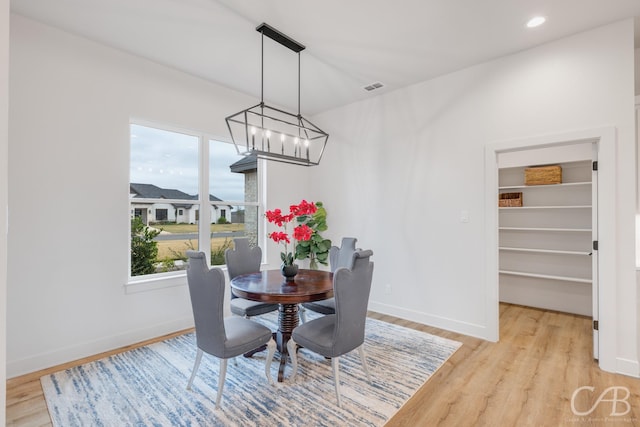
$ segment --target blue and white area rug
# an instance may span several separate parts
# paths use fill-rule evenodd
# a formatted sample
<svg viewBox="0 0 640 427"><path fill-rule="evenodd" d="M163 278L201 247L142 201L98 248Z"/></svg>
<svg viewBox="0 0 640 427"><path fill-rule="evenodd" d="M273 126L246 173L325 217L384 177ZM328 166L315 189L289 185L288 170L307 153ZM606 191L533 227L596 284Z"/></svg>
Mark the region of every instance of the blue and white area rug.
<svg viewBox="0 0 640 427"><path fill-rule="evenodd" d="M87 426L300 426L382 426L459 347L461 343L373 319L367 319L365 350L373 384L367 382L357 351L342 357L340 365L342 408L337 408L331 362L305 349L300 349L298 374L293 382L289 378L292 369L287 365L284 382L270 386L264 375L265 351L250 358L237 357L237 365L229 362L220 410L215 410L219 360L205 354L191 391L186 390L196 352L195 335L191 333L42 377L41 382L53 424L60 427ZM261 317L262 322L275 329L277 317L273 314ZM272 365L272 378L277 378L277 355Z"/></svg>

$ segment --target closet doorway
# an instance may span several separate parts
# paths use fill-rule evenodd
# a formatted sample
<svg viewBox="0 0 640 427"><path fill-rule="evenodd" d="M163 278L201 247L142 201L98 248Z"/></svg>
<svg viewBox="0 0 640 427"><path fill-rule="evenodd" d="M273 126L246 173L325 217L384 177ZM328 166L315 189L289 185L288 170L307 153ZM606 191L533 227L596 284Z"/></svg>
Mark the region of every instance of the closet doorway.
<svg viewBox="0 0 640 427"><path fill-rule="evenodd" d="M595 143L585 143L498 153L498 186L499 198L498 229L499 301L509 303L587 316L593 318L593 357L598 359L598 348L597 237L597 200L597 147Z"/></svg>
<svg viewBox="0 0 640 427"><path fill-rule="evenodd" d="M506 159L508 153L522 152L526 156L531 155L527 163L531 165L550 163L533 158L534 150L556 147L562 151L561 146L571 151L573 146L586 144L592 148L592 155L590 160L597 159L598 171L592 178L592 192L591 209L596 221L591 224L592 242L597 241L598 251L592 251L593 259L591 277L591 314L598 322L594 337L594 356L598 358L598 364L603 370L615 371L617 359L615 350L617 346L616 329L616 291L615 284L617 280L616 257L617 242L615 209L610 208L616 205L616 130L613 126L512 140L488 144L485 148L485 236L487 248L486 259L486 291L485 295L487 339L494 341L499 341L499 320L500 278L506 274L500 274L499 227L499 158ZM512 264L505 266L512 272L519 272L518 268L524 269L525 265L517 265L517 258ZM557 158L554 164L570 160ZM582 249L574 252L586 252ZM546 228L541 226L532 228Z"/></svg>

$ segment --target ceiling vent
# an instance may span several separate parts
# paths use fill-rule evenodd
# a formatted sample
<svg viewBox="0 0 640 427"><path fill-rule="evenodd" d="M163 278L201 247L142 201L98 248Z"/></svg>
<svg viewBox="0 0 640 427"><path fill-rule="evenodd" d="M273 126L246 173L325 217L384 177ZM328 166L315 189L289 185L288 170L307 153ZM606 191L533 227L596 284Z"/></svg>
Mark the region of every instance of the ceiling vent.
<svg viewBox="0 0 640 427"><path fill-rule="evenodd" d="M377 82L375 83L374 83L364 87L364 89L368 91L372 91L384 87L383 83Z"/></svg>

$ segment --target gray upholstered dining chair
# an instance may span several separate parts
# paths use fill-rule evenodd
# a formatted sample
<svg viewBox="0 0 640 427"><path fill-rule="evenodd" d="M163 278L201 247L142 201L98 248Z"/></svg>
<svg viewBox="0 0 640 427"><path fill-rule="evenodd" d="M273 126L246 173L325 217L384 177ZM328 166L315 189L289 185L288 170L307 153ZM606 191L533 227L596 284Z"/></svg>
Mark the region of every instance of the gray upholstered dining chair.
<svg viewBox="0 0 640 427"><path fill-rule="evenodd" d="M229 248L225 252L225 261L230 281L239 275L259 272L262 259L262 252L259 246L249 247L249 239L245 237L239 238L234 238L234 249ZM232 313L247 318L271 312L278 309L278 304L272 304L255 301L251 301L237 296L231 291L231 298L230 307Z"/></svg>
<svg viewBox="0 0 640 427"><path fill-rule="evenodd" d="M265 373L269 383L274 384L270 374L271 362L276 349L276 344L272 337L272 332L266 327L250 320L235 316L224 319L224 303L225 279L223 271L218 268L208 268L204 252L186 251L189 262L187 272L188 285L195 323L195 330L197 346L197 353L192 373L186 389L190 390L201 361L203 352L220 358L220 371L218 381L218 389L215 408L219 408L225 380L228 359L233 358L260 347L267 345L268 353L265 363Z"/></svg>
<svg viewBox="0 0 640 427"><path fill-rule="evenodd" d="M287 345L288 353L292 358L293 371L291 379L295 377L297 370L297 359L296 348L298 344L304 349L312 351L332 360L337 404L341 408L341 402L339 372L339 363L340 357L358 348L362 365L368 380L371 382L363 346L364 342L366 318L373 271L373 263L369 259L374 252L367 250L355 252L353 256L353 269L339 268L334 272L333 281L336 313L318 318L305 323L295 328Z"/></svg>
<svg viewBox="0 0 640 427"><path fill-rule="evenodd" d="M330 271L335 272L338 268L345 267L349 269L353 268L353 254L360 249L356 249L356 244L357 238L349 237L344 237L341 243L341 247L333 246L329 250ZM331 314L335 314L335 302L334 298L329 298L329 299L306 303L303 303L300 312L300 318L304 324L306 321L306 310L310 310L324 315Z"/></svg>

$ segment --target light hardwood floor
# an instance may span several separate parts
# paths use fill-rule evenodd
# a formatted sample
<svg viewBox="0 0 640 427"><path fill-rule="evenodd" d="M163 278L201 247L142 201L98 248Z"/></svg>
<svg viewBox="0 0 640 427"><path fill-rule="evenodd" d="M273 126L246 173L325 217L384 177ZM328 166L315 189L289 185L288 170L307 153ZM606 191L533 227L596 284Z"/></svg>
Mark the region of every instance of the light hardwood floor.
<svg viewBox="0 0 640 427"><path fill-rule="evenodd" d="M463 342L463 345L388 422L387 426L629 426L640 425L640 379L602 372L591 356L590 318L501 303L500 310L500 342L493 343L371 312L371 317ZM51 425L39 380L40 376L135 347L132 346L9 380L7 384L7 426L47 426ZM593 412L580 416L573 414L572 402L576 411L586 412L594 406ZM599 396L609 387L620 387L603 394L604 400L596 405ZM575 390L583 386L591 386L593 390L583 389L572 399ZM177 335L173 334L140 345ZM614 391L618 392L614 408ZM627 398L625 389L631 393Z"/></svg>

